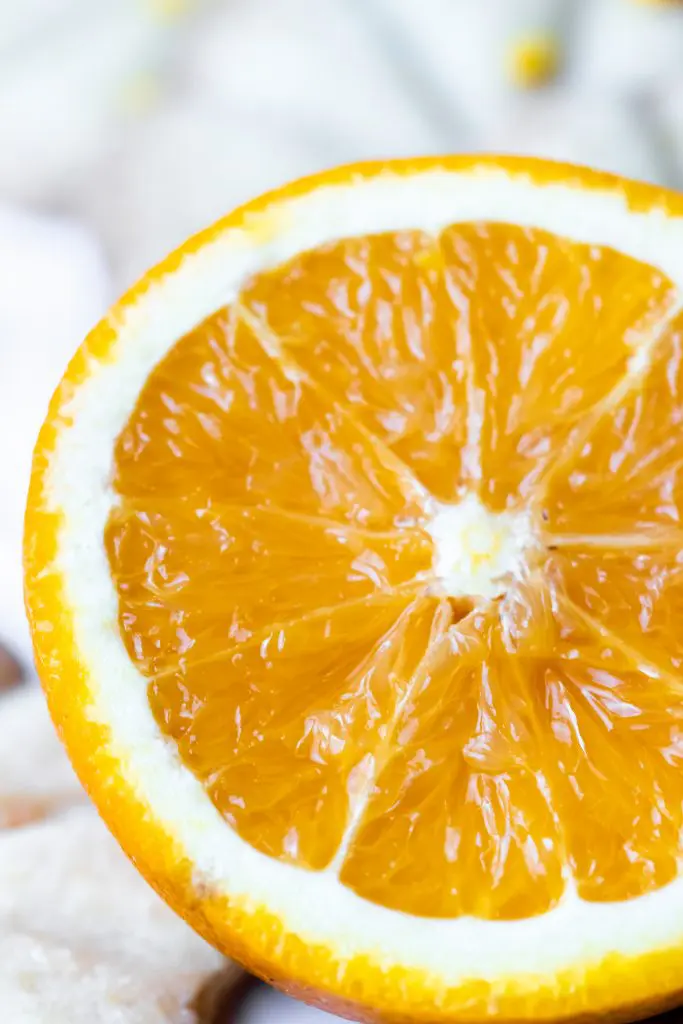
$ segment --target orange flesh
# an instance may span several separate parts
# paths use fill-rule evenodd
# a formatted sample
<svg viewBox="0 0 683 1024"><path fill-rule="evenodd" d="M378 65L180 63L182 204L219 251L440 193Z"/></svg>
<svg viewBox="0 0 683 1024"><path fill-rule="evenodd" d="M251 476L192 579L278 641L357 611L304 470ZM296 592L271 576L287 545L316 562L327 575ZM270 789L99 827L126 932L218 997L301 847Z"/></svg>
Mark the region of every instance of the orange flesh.
<svg viewBox="0 0 683 1024"><path fill-rule="evenodd" d="M659 887L678 873L683 823L683 642L677 620L683 611L682 496L679 474L683 461L683 319L673 317L674 288L656 271L616 253L503 224L461 224L435 237L406 232L334 242L249 281L234 305L216 313L179 342L150 376L116 448L114 486L121 498L105 533L118 598L120 627L132 661L148 679L151 710L232 828L262 852L312 870L332 870L361 897L413 914L440 917L522 918L553 907L570 882L587 901L626 899ZM436 509L472 500L494 513L523 514L528 527L519 559L487 597L438 572L440 552L431 528Z"/></svg>

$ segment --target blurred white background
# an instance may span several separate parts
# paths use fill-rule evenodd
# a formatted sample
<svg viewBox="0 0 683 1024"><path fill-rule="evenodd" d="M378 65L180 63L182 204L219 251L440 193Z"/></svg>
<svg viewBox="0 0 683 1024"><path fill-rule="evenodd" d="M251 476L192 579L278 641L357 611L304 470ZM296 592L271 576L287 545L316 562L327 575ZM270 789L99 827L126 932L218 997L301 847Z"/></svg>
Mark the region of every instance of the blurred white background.
<svg viewBox="0 0 683 1024"><path fill-rule="evenodd" d="M365 158L469 150L526 152L588 163L683 188L683 5L671 0L289 0L0 0L0 641L28 664L29 654L21 606L19 543L30 452L49 394L74 347L118 292L173 246L238 203L281 181L333 164ZM244 1010L248 1020L312 1021L330 1019L260 990Z"/></svg>
<svg viewBox="0 0 683 1024"><path fill-rule="evenodd" d="M187 235L243 199L285 179L331 164L368 157L484 148L527 151L568 158L674 184L683 173L683 10L676 0L348 0L22 0L21 4L4 1L0 8L0 197L29 207L69 213L96 233L118 289ZM515 68L515 51L546 42L553 47L557 74L542 88L523 88L524 69Z"/></svg>

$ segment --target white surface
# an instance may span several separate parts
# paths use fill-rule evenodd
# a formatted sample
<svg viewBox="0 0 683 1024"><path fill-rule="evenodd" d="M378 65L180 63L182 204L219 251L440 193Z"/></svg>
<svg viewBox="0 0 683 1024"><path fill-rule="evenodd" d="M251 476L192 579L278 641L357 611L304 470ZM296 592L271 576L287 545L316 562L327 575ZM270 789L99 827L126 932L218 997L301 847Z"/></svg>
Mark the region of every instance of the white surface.
<svg viewBox="0 0 683 1024"><path fill-rule="evenodd" d="M0 830L39 820L76 804L84 804L87 798L72 770L50 720L42 691L35 685L30 687L26 686L2 698L0 709Z"/></svg>
<svg viewBox="0 0 683 1024"><path fill-rule="evenodd" d="M503 148L586 161L664 182L683 184L683 132L666 99L676 90L683 65L683 8L624 0L330 0L96 0L31 0L0 5L0 87L8 102L0 102L0 196L67 208L94 226L106 244L119 283L128 282L182 238L267 186L320 167L362 158L423 152ZM538 31L552 33L564 47L564 70L555 87L534 93L511 87L507 66L510 43Z"/></svg>
<svg viewBox="0 0 683 1024"><path fill-rule="evenodd" d="M27 827L0 832L0 1004L3 1020L10 1024L197 1024L191 1002L202 983L222 967L223 959L168 908L127 861L92 808L84 806Z"/></svg>
<svg viewBox="0 0 683 1024"><path fill-rule="evenodd" d="M252 216L253 237L240 230L227 231L199 253L187 257L178 270L144 292L120 329L115 374L108 365L94 374L66 410L75 414L74 426L60 437L48 483L51 504L66 515L56 561L68 574L68 592L79 648L90 672L93 701L90 717L111 724L113 753L128 774L129 782L183 848L206 886L256 906L265 905L305 941L331 943L342 957L379 956L387 968L396 963L426 970L444 985L456 985L464 978L524 974L531 962L540 974L563 970L611 954L630 955L683 941L683 879L628 903L588 904L568 889L558 908L528 921L426 920L399 914L358 898L330 871L312 874L259 854L226 826L200 782L181 763L150 715L144 680L130 660L116 626L117 599L101 538L114 497L108 487L111 449L150 370L180 335L235 294L244 278L258 268L282 261L293 253L342 235L412 227L436 228L460 220L513 220L593 244L609 246L657 266L683 289L683 224L652 213L630 213L621 196L575 191L559 184L536 190L524 177L512 178L476 171L457 174L430 172L407 179L382 177L354 187L352 205L343 187L330 187Z"/></svg>
<svg viewBox="0 0 683 1024"><path fill-rule="evenodd" d="M264 987L259 987L247 999L237 1018L236 1024L304 1024L331 1024L340 1018L300 1003L277 992L269 990Z"/></svg>
<svg viewBox="0 0 683 1024"><path fill-rule="evenodd" d="M77 345L106 307L109 291L102 252L90 233L69 219L41 217L0 206L0 639L11 643L26 660L29 656L28 634L23 611L21 565L21 536L32 449L51 395Z"/></svg>
<svg viewBox="0 0 683 1024"><path fill-rule="evenodd" d="M198 1024L189 1005L198 989L224 963L222 958L176 917L131 866L88 803L55 736L41 691L35 686L0 700L0 1019L7 1024Z"/></svg>

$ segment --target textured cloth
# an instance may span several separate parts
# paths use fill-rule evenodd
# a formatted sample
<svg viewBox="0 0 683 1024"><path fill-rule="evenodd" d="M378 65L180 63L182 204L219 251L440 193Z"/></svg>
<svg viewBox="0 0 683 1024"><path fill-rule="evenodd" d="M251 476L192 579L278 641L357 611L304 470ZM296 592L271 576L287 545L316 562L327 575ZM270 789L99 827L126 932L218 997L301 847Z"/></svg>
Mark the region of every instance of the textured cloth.
<svg viewBox="0 0 683 1024"><path fill-rule="evenodd" d="M0 699L0 1004L2 1020L16 1024L198 1024L193 1005L201 988L226 963L162 902L135 871L88 803L54 735L40 691L34 688Z"/></svg>
<svg viewBox="0 0 683 1024"><path fill-rule="evenodd" d="M106 243L118 285L129 281L166 250L238 202L288 178L340 162L381 156L483 149L508 150L572 159L683 187L683 5L620 0L314 0L97 0L27 0L0 6L0 32L4 94L12 100L0 106L0 196L66 208L92 224ZM550 40L558 73L541 89L525 89L514 64L518 47Z"/></svg>

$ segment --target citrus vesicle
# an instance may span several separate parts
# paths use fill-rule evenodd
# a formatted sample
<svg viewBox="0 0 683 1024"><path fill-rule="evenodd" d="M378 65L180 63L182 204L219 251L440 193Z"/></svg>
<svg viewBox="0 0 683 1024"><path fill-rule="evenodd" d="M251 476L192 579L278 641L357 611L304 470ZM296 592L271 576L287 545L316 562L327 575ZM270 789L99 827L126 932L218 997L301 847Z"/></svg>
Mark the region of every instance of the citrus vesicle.
<svg viewBox="0 0 683 1024"><path fill-rule="evenodd" d="M610 1010L632 1013L675 992L683 938L674 907L683 907L683 676L679 618L683 608L683 432L683 228L674 196L572 169L492 160L362 168L310 181L234 215L125 299L70 367L39 442L27 521L27 598L43 682L77 768L125 848L170 901L210 938L269 976L374 1019L547 1018ZM64 674L76 664L81 688L69 693Z"/></svg>

